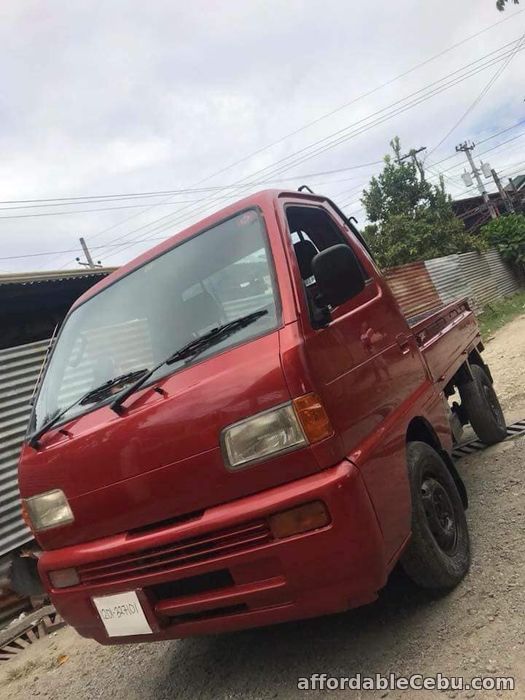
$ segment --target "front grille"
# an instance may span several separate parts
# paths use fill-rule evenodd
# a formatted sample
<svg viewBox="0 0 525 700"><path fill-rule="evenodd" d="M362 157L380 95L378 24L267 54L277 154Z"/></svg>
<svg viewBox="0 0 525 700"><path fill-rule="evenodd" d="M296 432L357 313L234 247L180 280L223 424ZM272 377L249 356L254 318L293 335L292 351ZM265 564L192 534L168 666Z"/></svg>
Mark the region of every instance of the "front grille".
<svg viewBox="0 0 525 700"><path fill-rule="evenodd" d="M139 551L119 557L77 567L80 581L87 584L114 582L131 577L175 570L180 567L213 559L220 556L242 552L252 547L271 541L271 533L266 521L256 521L209 533L193 538L167 544L160 547Z"/></svg>
<svg viewBox="0 0 525 700"><path fill-rule="evenodd" d="M151 593L156 601L168 600L222 589L229 588L234 586L234 581L229 571L227 569L216 571L154 585L146 588Z"/></svg>
<svg viewBox="0 0 525 700"><path fill-rule="evenodd" d="M229 616L249 611L247 604L237 604L239 605L230 606L197 612L189 613L177 614L170 616L170 622L181 624L187 622L195 622L216 617Z"/></svg>

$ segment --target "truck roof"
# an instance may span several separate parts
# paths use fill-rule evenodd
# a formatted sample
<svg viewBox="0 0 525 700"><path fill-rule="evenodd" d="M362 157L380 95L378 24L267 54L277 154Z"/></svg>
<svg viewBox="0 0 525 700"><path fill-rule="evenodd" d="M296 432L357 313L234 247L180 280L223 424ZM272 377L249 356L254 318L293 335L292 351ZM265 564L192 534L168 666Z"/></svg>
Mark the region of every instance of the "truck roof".
<svg viewBox="0 0 525 700"><path fill-rule="evenodd" d="M216 211L186 228L168 237L164 241L142 253L120 267L88 290L73 303L71 310L82 304L90 298L141 266L170 249L175 245L212 226L241 210L253 206L270 204L280 197L287 196L319 202L326 201L326 197L316 194L278 189L266 189L250 195Z"/></svg>

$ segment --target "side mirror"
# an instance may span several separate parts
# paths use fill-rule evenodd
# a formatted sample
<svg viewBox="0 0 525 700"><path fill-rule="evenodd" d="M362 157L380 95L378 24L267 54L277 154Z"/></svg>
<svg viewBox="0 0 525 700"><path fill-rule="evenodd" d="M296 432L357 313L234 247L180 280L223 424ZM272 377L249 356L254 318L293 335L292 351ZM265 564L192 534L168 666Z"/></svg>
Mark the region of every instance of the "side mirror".
<svg viewBox="0 0 525 700"><path fill-rule="evenodd" d="M337 306L359 294L365 288L365 279L362 268L352 249L348 245L338 244L319 252L312 260L312 268L323 302L331 306Z"/></svg>

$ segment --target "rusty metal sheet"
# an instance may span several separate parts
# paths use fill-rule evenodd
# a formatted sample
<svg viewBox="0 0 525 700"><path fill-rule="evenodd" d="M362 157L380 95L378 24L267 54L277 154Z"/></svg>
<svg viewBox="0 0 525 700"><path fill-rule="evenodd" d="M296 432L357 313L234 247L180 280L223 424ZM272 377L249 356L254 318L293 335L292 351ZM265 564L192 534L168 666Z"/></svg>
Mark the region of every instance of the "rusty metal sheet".
<svg viewBox="0 0 525 700"><path fill-rule="evenodd" d="M410 318L440 307L442 302L424 262L421 261L385 270L384 274L405 316Z"/></svg>

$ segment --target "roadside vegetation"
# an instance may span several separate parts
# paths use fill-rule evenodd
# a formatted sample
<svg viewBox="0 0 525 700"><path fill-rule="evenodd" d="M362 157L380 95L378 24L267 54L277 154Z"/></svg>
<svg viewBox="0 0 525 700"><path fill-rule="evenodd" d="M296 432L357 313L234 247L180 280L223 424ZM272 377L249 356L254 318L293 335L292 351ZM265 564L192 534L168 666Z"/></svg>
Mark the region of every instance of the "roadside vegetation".
<svg viewBox="0 0 525 700"><path fill-rule="evenodd" d="M380 266L385 268L401 265L418 260L426 260L455 253L485 249L488 245L483 237L473 235L465 229L463 221L454 215L451 198L445 189L443 178L437 187L425 178L423 167L412 160L402 156L400 140L396 136L390 143L392 153L385 156L383 171L371 179L361 198L369 224L365 227L363 234Z"/></svg>
<svg viewBox="0 0 525 700"><path fill-rule="evenodd" d="M482 337L485 341L489 340L495 331L522 314L525 314L525 289L509 297L505 298L486 306L483 312L478 318L479 325L481 330Z"/></svg>
<svg viewBox="0 0 525 700"><path fill-rule="evenodd" d="M493 220L483 227L481 231L488 244L495 247L506 261L515 266L521 273L525 273L525 215L520 213L506 215Z"/></svg>

